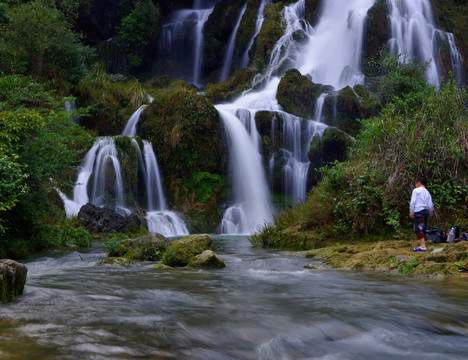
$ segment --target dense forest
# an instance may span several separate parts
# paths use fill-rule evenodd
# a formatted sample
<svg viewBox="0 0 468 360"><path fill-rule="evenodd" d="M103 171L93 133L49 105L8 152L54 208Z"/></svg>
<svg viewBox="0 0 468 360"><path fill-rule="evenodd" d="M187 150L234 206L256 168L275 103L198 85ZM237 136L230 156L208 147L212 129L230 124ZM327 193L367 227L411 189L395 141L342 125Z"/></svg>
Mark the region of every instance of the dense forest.
<svg viewBox="0 0 468 360"><path fill-rule="evenodd" d="M436 210L435 223L442 226L461 225L468 229L468 97L466 90L468 75L468 4L466 0L431 1L438 38L434 59L422 59L403 51L391 52L388 9L392 1L378 0L366 13L359 74L343 71L341 78L357 76L365 80L334 87L320 82L296 69L294 61L280 57L306 47L321 18L325 0L303 0L305 11L296 22L300 27L284 37L289 28L285 18L294 1L226 0L214 1L96 0L0 0L0 257L23 258L42 249L70 246L89 246L94 237L74 218L67 217L58 189L71 196L82 159L99 137L114 136L121 162L126 204L144 219L142 184L137 175L138 159L127 136L119 136L133 113L145 104L136 138L137 143L150 142L157 157L169 208L181 213L190 232L217 232L237 193L229 140L217 105L236 101L244 91L262 90L278 77L275 98L278 105L273 111L255 111L253 121L258 131L259 150L275 216L251 240L261 246L308 249L348 237L379 237L405 236L411 229L407 207L414 179L419 174L427 175ZM285 125L291 115L303 128L315 116L318 100L323 99L320 136L312 136L301 161L310 163L304 181L307 197L287 188L286 165ZM196 28L202 21L190 22L184 33L170 32L172 22L183 22L181 9L197 8L203 19L202 46L196 49ZM436 83L427 75L437 65ZM264 14L257 33L259 8ZM63 104L77 104L72 111ZM275 64L275 53L281 61Z"/></svg>

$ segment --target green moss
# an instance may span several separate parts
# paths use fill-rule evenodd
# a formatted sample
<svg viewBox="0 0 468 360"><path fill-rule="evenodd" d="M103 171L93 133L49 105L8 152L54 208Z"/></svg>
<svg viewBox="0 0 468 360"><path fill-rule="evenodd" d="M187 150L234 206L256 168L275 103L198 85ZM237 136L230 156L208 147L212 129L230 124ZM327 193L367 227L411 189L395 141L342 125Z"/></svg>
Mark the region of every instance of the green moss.
<svg viewBox="0 0 468 360"><path fill-rule="evenodd" d="M205 94L208 99L214 103L228 102L232 100L243 92L249 89L251 81L255 75L254 71L247 69L243 69L236 72L226 82L220 83L209 83L205 91Z"/></svg>
<svg viewBox="0 0 468 360"><path fill-rule="evenodd" d="M190 235L183 238L175 241L169 244L163 256L162 260L163 264L173 267L180 267L185 266L189 263L191 258L197 255L210 248L212 243L212 238L208 235L205 234L201 235Z"/></svg>
<svg viewBox="0 0 468 360"><path fill-rule="evenodd" d="M243 55L247 49L250 40L255 33L257 16L258 9L260 5L261 0L247 0L246 5L246 10L244 14L237 33L235 43L238 50L239 56Z"/></svg>
<svg viewBox="0 0 468 360"><path fill-rule="evenodd" d="M252 47L249 53L250 58L254 60L254 65L258 71L262 71L268 63L272 48L278 40L283 34L283 30L281 27L281 11L284 6L282 3L269 3L265 6L264 21L260 32L256 38Z"/></svg>
<svg viewBox="0 0 468 360"><path fill-rule="evenodd" d="M286 72L280 82L276 96L280 105L281 105L286 112L308 119L313 118L314 115L316 99L319 97L323 90L322 86L313 83L306 77L301 75L299 71L295 69L291 69Z"/></svg>
<svg viewBox="0 0 468 360"><path fill-rule="evenodd" d="M379 0L368 10L365 27L365 38L362 58L363 70L366 73L369 61L372 59L376 58L380 50L390 37L390 26L387 14L387 6L384 0Z"/></svg>
<svg viewBox="0 0 468 360"><path fill-rule="evenodd" d="M137 193L137 186L138 188L137 180L138 158L137 152L134 146L130 137L124 136L118 136L113 138L114 139L118 153L120 162L123 180L125 187L126 201L131 204L134 199L132 198L127 198Z"/></svg>

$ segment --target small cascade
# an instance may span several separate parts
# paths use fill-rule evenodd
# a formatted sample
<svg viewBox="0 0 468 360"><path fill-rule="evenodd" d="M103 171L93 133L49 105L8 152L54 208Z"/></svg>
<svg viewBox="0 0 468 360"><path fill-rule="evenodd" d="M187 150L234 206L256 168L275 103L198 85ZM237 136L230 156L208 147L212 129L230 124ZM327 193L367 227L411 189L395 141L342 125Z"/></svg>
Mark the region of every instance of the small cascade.
<svg viewBox="0 0 468 360"><path fill-rule="evenodd" d="M440 85L441 66L438 62L438 58L437 53L440 42L447 41L451 52L452 66L456 76L460 79L461 73L461 57L455 45L453 34L447 33L437 29L436 28L431 4L429 0L389 0L390 8L391 38L389 41L389 47L392 54L399 52L405 52L408 57L423 63L428 59L432 59L427 70L426 76L431 83L437 86Z"/></svg>
<svg viewBox="0 0 468 360"><path fill-rule="evenodd" d="M86 155L78 173L78 177L75 184L73 200L70 199L58 189L57 190L63 201L66 213L68 217L76 216L83 205L89 202L98 206L111 206L122 215L129 215L132 211L125 206L124 186L118 152L113 138L99 138ZM134 137L136 133L136 127L139 121L141 113L147 105L142 105L130 118L126 125L122 135L130 136L138 158L138 164L144 179L147 202L148 231L161 233L166 236L187 235L188 231L185 224L176 213L168 210L163 190L161 177L155 154L151 144L143 139L143 155L137 141ZM88 195L88 191L91 187L91 196ZM92 183L89 187L90 179L92 179Z"/></svg>
<svg viewBox="0 0 468 360"><path fill-rule="evenodd" d="M169 71L170 75L185 78L196 86L201 86L200 81L202 64L203 44L203 32L205 24L213 10L217 0L205 1L194 1L194 5L193 9L185 9L174 11L163 26L161 38L159 46L159 53L160 57L165 58L167 62L164 67L165 71ZM175 68L172 64L176 64Z"/></svg>
<svg viewBox="0 0 468 360"><path fill-rule="evenodd" d="M238 30L243 16L246 10L247 4L245 4L241 10L239 15L227 46L227 48L223 63L220 81L225 82L228 78L230 73L233 55L234 53L235 41Z"/></svg>
<svg viewBox="0 0 468 360"><path fill-rule="evenodd" d="M123 136L127 136L134 137L136 134L136 126L139 121L141 113L148 106L146 105L142 105L134 112L128 121L122 133Z"/></svg>
<svg viewBox="0 0 468 360"><path fill-rule="evenodd" d="M264 13L265 7L267 3L271 2L271 0L262 0L259 7L257 14L256 26L255 31L247 46L246 50L243 55L241 59L240 69L247 67L250 60L249 56L249 52L253 45L255 39L259 33L263 24L264 20Z"/></svg>
<svg viewBox="0 0 468 360"><path fill-rule="evenodd" d="M67 100L64 102L64 110L67 112L73 112L77 110L76 104L75 101L71 101ZM75 123L79 125L80 123L80 119L75 115L70 115L70 117Z"/></svg>
<svg viewBox="0 0 468 360"><path fill-rule="evenodd" d="M221 232L227 234L249 234L258 230L263 225L272 221L273 210L270 201L270 196L265 175L263 168L261 156L252 141L252 137L238 118L229 110L218 104L217 109L220 114L225 130L229 151L230 170L233 186L235 204L226 210L221 225Z"/></svg>
<svg viewBox="0 0 468 360"><path fill-rule="evenodd" d="M322 93L318 99L317 98L315 107L314 116L314 120L318 122L322 122L323 111L323 107L325 102L325 98L329 95L325 93Z"/></svg>

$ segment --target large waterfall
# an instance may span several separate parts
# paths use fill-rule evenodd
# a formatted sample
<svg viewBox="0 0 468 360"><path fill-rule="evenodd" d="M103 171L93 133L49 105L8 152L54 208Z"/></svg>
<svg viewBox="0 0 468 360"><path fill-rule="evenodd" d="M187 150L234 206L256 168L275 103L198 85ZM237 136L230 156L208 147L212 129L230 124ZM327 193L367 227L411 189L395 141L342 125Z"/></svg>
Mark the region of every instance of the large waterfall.
<svg viewBox="0 0 468 360"><path fill-rule="evenodd" d="M86 155L80 168L74 188L73 201L64 194L58 190L59 194L64 202L65 210L68 217L76 216L83 205L89 202L98 206L110 206L123 215L128 215L133 211L125 204L125 191L118 151L113 137L99 138ZM163 190L162 182L156 157L151 143L143 139L143 156L139 145L135 138L137 125L141 114L147 105L142 105L129 119L121 135L132 137L132 143L137 154L138 164L144 179L147 205L146 210L146 216L149 231L158 233L168 236L189 234L185 224L175 212L167 210L167 206ZM114 178L114 181L109 181L109 177ZM90 196L88 195L91 188Z"/></svg>

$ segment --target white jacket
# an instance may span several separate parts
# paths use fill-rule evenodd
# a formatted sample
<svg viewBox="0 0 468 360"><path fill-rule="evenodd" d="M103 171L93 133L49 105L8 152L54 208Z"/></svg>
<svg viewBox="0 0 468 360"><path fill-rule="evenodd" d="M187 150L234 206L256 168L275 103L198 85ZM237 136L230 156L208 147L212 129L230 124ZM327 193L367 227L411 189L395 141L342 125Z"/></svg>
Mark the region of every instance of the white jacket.
<svg viewBox="0 0 468 360"><path fill-rule="evenodd" d="M410 205L410 213L414 213L426 209L428 210L430 215L433 215L434 207L431 196L427 189L423 186L413 189Z"/></svg>

